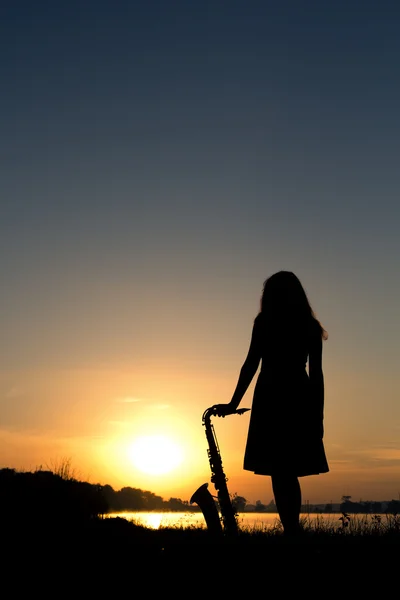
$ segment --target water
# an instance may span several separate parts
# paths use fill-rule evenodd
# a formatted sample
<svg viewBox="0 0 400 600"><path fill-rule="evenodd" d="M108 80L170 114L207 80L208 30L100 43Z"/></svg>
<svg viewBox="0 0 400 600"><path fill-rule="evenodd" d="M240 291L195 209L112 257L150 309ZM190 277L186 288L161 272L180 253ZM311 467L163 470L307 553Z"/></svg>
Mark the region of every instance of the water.
<svg viewBox="0 0 400 600"><path fill-rule="evenodd" d="M120 517L152 529L158 529L161 527L176 527L180 528L201 527L207 528L204 517L201 512L123 512L119 513L110 513L107 518ZM239 513L238 518L239 528L246 530L267 530L279 525L279 518L277 513ZM321 521L326 525L342 526L340 520L341 514L328 514L304 514L301 516L311 522L317 519Z"/></svg>

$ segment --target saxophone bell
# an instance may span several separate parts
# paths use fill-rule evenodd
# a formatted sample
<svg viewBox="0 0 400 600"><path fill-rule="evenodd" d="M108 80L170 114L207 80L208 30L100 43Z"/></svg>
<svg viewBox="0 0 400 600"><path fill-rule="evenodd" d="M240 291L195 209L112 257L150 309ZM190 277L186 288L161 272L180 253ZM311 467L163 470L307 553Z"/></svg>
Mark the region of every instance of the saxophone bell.
<svg viewBox="0 0 400 600"><path fill-rule="evenodd" d="M221 535L223 532L222 526L219 514L214 498L208 489L208 483L204 483L195 491L190 500L190 504L197 503L203 514L208 530L214 534Z"/></svg>

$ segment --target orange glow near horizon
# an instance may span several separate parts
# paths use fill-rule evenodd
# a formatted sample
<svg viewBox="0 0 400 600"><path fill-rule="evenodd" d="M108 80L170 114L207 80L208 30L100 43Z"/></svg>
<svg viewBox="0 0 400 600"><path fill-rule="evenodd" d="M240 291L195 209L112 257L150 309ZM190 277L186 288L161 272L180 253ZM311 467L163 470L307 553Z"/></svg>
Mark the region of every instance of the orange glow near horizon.
<svg viewBox="0 0 400 600"><path fill-rule="evenodd" d="M45 370L10 372L3 375L3 384L13 390L11 401L13 406L32 406L32 411L22 410L18 426L0 429L0 466L23 470L45 469L67 456L71 461L72 468L78 478L92 483L109 484L115 489L130 487L150 491L166 500L172 497L188 500L196 489L211 478L205 434L201 419L204 410L213 404L229 398L237 373L235 369L218 374L210 370L203 370L200 374L191 369L157 364L153 369L132 367L101 369ZM302 480L303 496L311 502L339 501L342 495L373 500L388 500L398 497L399 450L393 430L392 441L381 442L387 427L385 413L373 411L373 399L384 390L386 398L390 395L389 383L378 379L367 386L363 379L339 370L332 361L326 371L326 446L331 472L323 476L307 478ZM243 457L250 412L240 417L216 418L214 424L230 492L243 496L250 504L258 500L268 504L272 497L270 479L243 471ZM133 449L138 438L165 438L181 450L180 456L159 447L148 463ZM363 412L358 411L354 401L357 391L363 394ZM242 403L243 407L251 407L252 385ZM42 406L39 419L36 406Z"/></svg>

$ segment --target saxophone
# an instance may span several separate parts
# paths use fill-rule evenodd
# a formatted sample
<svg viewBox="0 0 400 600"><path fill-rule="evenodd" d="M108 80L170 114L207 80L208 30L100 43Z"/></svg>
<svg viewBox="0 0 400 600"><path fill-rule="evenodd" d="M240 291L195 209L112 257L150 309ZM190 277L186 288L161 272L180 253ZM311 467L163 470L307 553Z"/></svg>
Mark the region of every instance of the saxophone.
<svg viewBox="0 0 400 600"><path fill-rule="evenodd" d="M205 431L208 444L207 452L211 471L211 480L217 492L217 498L219 507L219 511L215 502L214 497L208 489L208 483L204 483L195 491L190 500L190 504L197 503L203 513L208 528L211 533L221 536L224 532L229 535L235 535L238 531L237 521L235 511L231 501L227 485L227 478L223 469L221 456L214 428L211 422L211 417L216 415L216 408L213 406L203 413L202 420ZM236 410L234 414L242 414L250 409L245 408ZM220 511L222 516L222 524L219 513Z"/></svg>

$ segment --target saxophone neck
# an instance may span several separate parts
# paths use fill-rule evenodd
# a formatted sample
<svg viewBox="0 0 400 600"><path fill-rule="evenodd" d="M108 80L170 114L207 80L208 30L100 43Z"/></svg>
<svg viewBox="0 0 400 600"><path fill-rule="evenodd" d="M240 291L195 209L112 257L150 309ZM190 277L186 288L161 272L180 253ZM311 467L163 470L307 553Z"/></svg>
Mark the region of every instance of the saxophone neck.
<svg viewBox="0 0 400 600"><path fill-rule="evenodd" d="M205 426L209 426L211 422L211 417L216 415L216 410L214 406L212 406L204 411L202 418L203 423Z"/></svg>

